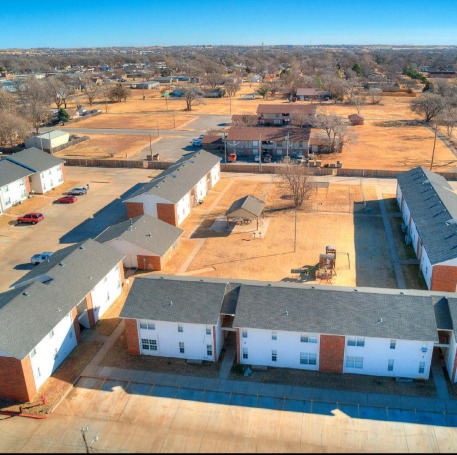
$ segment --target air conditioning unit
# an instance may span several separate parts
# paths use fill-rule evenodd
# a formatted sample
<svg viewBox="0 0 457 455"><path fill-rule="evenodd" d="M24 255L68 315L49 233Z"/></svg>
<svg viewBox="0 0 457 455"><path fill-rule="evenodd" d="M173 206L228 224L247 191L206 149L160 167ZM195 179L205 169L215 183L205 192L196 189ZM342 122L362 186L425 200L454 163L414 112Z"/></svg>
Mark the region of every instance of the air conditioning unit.
<svg viewBox="0 0 457 455"><path fill-rule="evenodd" d="M406 245L410 245L412 243L412 239L410 235L406 235L405 237L405 241Z"/></svg>
<svg viewBox="0 0 457 455"><path fill-rule="evenodd" d="M422 347L421 350L423 352L427 352L427 347Z"/></svg>
<svg viewBox="0 0 457 455"><path fill-rule="evenodd" d="M405 233L406 233L408 227L406 223L402 223L401 228L402 232Z"/></svg>

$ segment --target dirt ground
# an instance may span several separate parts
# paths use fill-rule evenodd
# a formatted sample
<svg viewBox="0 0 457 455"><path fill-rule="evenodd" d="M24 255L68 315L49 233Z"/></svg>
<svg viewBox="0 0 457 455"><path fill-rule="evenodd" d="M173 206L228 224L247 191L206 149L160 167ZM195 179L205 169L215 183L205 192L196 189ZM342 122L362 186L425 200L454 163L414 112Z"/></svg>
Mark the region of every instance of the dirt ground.
<svg viewBox="0 0 457 455"><path fill-rule="evenodd" d="M203 205L195 209L181 227L185 230L182 251L174 256L162 273L197 275L223 278L240 278L257 280L317 283L349 286L364 285L383 287L396 287L382 221L373 211L373 217L355 218L353 210L364 206L363 197L367 203L376 197L374 188L364 186L362 194L361 186L332 184L327 188L319 188L305 209L297 212L297 240L294 252L295 222L295 212L288 196L277 181L265 182L251 181L247 178L242 180L222 179L215 189L212 201L205 200ZM266 200L264 215L271 220L264 238L255 238L251 232L237 233L226 231L215 231L209 229L219 215L224 214L232 202L247 194ZM326 245L334 245L337 250L336 274L329 282L291 271L306 266L312 266L318 263L320 254L325 252ZM365 243L373 238L378 238L376 245L371 247Z"/></svg>
<svg viewBox="0 0 457 455"><path fill-rule="evenodd" d="M148 136L142 135L113 135L91 134L89 140L80 143L64 149L54 155L64 158L84 158L107 159L125 159L132 158L140 154L141 151L150 144L150 140ZM156 142L159 138L154 134L151 138L152 142Z"/></svg>

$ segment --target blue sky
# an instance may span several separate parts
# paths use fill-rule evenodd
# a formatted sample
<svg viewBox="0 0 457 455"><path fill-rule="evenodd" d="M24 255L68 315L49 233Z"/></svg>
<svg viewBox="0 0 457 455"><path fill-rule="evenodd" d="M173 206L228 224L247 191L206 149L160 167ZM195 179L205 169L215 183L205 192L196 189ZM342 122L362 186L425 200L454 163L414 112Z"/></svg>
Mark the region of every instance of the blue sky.
<svg viewBox="0 0 457 455"><path fill-rule="evenodd" d="M0 48L126 46L216 44L236 45L283 44L370 44L457 45L457 0L344 0L304 0L274 1L268 0L218 1L138 0L48 1L12 0L3 2L0 11Z"/></svg>

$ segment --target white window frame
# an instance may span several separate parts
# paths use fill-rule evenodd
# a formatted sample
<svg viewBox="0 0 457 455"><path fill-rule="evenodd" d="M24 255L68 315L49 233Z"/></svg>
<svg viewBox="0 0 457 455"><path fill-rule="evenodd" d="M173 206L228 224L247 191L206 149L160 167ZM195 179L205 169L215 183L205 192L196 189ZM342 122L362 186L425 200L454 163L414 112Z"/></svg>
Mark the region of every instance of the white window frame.
<svg viewBox="0 0 457 455"><path fill-rule="evenodd" d="M213 354L213 348L212 344L208 344L206 348L207 348L207 356L212 356Z"/></svg>
<svg viewBox="0 0 457 455"><path fill-rule="evenodd" d="M271 339L274 341L278 340L277 339L277 333L276 331L272 331L271 335Z"/></svg>
<svg viewBox="0 0 457 455"><path fill-rule="evenodd" d="M272 350L271 357L272 362L277 362L277 350Z"/></svg>
<svg viewBox="0 0 457 455"><path fill-rule="evenodd" d="M317 365L317 354L313 353L304 352L300 352L300 364L303 365Z"/></svg>
<svg viewBox="0 0 457 455"><path fill-rule="evenodd" d="M184 354L185 352L185 347L184 342L179 342L179 350L180 354Z"/></svg>
<svg viewBox="0 0 457 455"><path fill-rule="evenodd" d="M418 369L419 374L424 374L425 372L425 362L421 361L420 363L419 361L419 371Z"/></svg>
<svg viewBox="0 0 457 455"><path fill-rule="evenodd" d="M248 333L247 330L242 330L242 338L246 338L248 337Z"/></svg>
<svg viewBox="0 0 457 455"><path fill-rule="evenodd" d="M178 324L178 332L182 333L183 331L183 326L180 324Z"/></svg>
<svg viewBox="0 0 457 455"><path fill-rule="evenodd" d="M396 349L396 340L391 339L390 342L390 349Z"/></svg>
<svg viewBox="0 0 457 455"><path fill-rule="evenodd" d="M242 353L242 357L244 360L248 359L248 348L243 348Z"/></svg>
<svg viewBox="0 0 457 455"><path fill-rule="evenodd" d="M387 370L389 371L393 371L394 367L394 359L388 359L388 366Z"/></svg>
<svg viewBox="0 0 457 455"><path fill-rule="evenodd" d="M364 347L365 345L365 338L363 337L357 337L350 336L347 340L347 346L356 347Z"/></svg>
<svg viewBox="0 0 457 455"><path fill-rule="evenodd" d="M311 337L307 335L302 334L300 337L300 342L304 343L308 343L317 344L317 337Z"/></svg>
<svg viewBox="0 0 457 455"><path fill-rule="evenodd" d="M363 357L353 356L347 356L346 359L346 368L361 369L363 369Z"/></svg>
<svg viewBox="0 0 457 455"><path fill-rule="evenodd" d="M212 330L211 326L206 326L206 335L210 335L212 334Z"/></svg>

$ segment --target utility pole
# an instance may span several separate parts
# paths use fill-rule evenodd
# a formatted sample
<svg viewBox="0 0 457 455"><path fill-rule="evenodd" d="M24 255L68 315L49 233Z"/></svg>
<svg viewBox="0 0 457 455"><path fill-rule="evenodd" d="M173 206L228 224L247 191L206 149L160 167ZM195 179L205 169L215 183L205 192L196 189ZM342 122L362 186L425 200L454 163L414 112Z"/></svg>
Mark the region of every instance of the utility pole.
<svg viewBox="0 0 457 455"><path fill-rule="evenodd" d="M157 131L158 137L160 137L159 122L157 119Z"/></svg>
<svg viewBox="0 0 457 455"><path fill-rule="evenodd" d="M262 157L261 140L261 133L259 133L259 147L258 145L259 151L259 173L261 170Z"/></svg>
<svg viewBox="0 0 457 455"><path fill-rule="evenodd" d="M105 104L105 113L108 113L107 100L106 95L106 91L104 92Z"/></svg>
<svg viewBox="0 0 457 455"><path fill-rule="evenodd" d="M435 123L435 130L434 139L432 155L430 167L430 171L432 171L433 163L434 161L435 149L437 134L437 123Z"/></svg>
<svg viewBox="0 0 457 455"><path fill-rule="evenodd" d="M227 164L227 139L224 133L224 164Z"/></svg>
<svg viewBox="0 0 457 455"><path fill-rule="evenodd" d="M289 156L289 137L290 131L288 131L286 139L286 155L288 159ZM288 161L288 160L289 159L285 160Z"/></svg>
<svg viewBox="0 0 457 455"><path fill-rule="evenodd" d="M173 122L174 126L173 129L176 129L175 120L175 115L173 112Z"/></svg>
<svg viewBox="0 0 457 455"><path fill-rule="evenodd" d="M152 158L152 144L151 133L149 133L150 146L151 160Z"/></svg>
<svg viewBox="0 0 457 455"><path fill-rule="evenodd" d="M295 207L295 220L294 237L294 253L296 252L296 248L297 234L297 207Z"/></svg>
<svg viewBox="0 0 457 455"><path fill-rule="evenodd" d="M166 103L166 108L168 114L168 96L165 97Z"/></svg>
<svg viewBox="0 0 457 455"><path fill-rule="evenodd" d="M230 111L229 115L231 116L231 95L229 95L230 105Z"/></svg>

